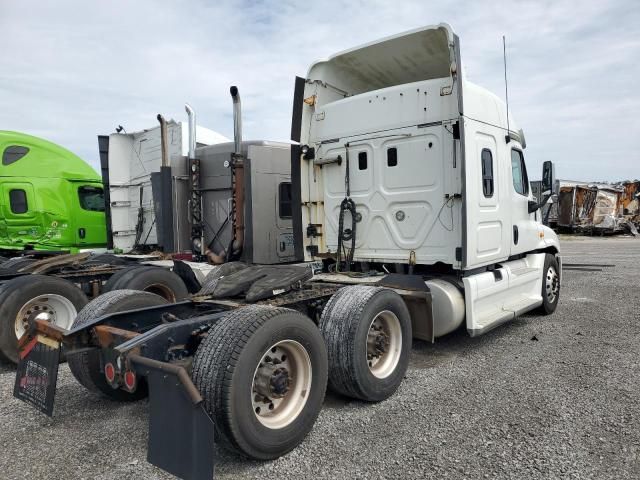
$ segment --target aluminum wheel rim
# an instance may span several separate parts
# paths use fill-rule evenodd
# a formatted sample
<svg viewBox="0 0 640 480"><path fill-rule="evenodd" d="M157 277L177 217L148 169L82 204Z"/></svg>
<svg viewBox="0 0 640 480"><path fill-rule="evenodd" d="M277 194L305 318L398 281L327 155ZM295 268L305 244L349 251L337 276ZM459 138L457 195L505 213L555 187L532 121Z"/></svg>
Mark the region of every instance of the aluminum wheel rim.
<svg viewBox="0 0 640 480"><path fill-rule="evenodd" d="M299 416L307 402L311 387L312 377L311 361L308 352L299 342L292 340L283 340L270 347L262 356L254 372L251 393L252 405L255 417L263 425L271 429L278 429L283 428L290 424ZM281 386L285 375L286 371L286 393L273 386Z"/></svg>
<svg viewBox="0 0 640 480"><path fill-rule="evenodd" d="M26 331L30 320L36 319L45 320L67 330L70 329L77 315L77 310L71 301L65 297L55 294L45 294L34 297L23 305L16 316L15 323L15 334L18 339L22 337Z"/></svg>
<svg viewBox="0 0 640 480"><path fill-rule="evenodd" d="M556 300L558 295L559 289L559 282L558 275L556 270L554 266L549 266L545 278L545 290L548 302L553 304Z"/></svg>
<svg viewBox="0 0 640 480"><path fill-rule="evenodd" d="M402 332L399 319L393 312L386 310L379 313L371 322L368 332L366 350L367 362L370 372L377 378L385 378L391 375L395 370L399 362L402 351Z"/></svg>

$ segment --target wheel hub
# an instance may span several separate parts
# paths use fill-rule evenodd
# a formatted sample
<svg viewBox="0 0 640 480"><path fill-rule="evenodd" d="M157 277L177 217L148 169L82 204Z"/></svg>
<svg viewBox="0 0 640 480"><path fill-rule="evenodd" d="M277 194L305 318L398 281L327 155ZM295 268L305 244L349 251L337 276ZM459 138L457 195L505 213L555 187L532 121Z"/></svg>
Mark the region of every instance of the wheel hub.
<svg viewBox="0 0 640 480"><path fill-rule="evenodd" d="M281 428L294 421L305 405L311 384L311 365L308 353L300 343L292 340L284 340L271 347L262 357L255 371L251 391L254 413L258 421L269 428Z"/></svg>
<svg viewBox="0 0 640 480"><path fill-rule="evenodd" d="M291 379L287 368L279 365L281 361L276 362L272 360L263 363L259 366L254 385L256 392L267 400L271 398L283 398L289 390Z"/></svg>
<svg viewBox="0 0 640 480"><path fill-rule="evenodd" d="M285 368L279 368L274 371L271 377L270 382L270 390L272 395L276 397L282 397L288 392L290 384L290 380L288 370Z"/></svg>
<svg viewBox="0 0 640 480"><path fill-rule="evenodd" d="M558 294L559 288L559 278L557 273L555 269L551 265L547 271L545 281L545 288L548 301L552 303L555 301Z"/></svg>
<svg viewBox="0 0 640 480"><path fill-rule="evenodd" d="M43 320L61 327L67 329L71 328L77 312L70 300L60 295L54 294L48 295L40 295L30 300L20 309L15 318L15 334L18 339L27 331L31 323L37 320Z"/></svg>
<svg viewBox="0 0 640 480"><path fill-rule="evenodd" d="M383 331L381 327L374 324L368 333L367 344L367 356L369 360L381 357L388 349L390 340L388 335Z"/></svg>
<svg viewBox="0 0 640 480"><path fill-rule="evenodd" d="M373 320L370 325L367 337L366 354L366 358L369 369L372 374L379 378L385 378L392 374L400 359L402 348L402 333L399 320L393 312L386 310L379 313Z"/></svg>

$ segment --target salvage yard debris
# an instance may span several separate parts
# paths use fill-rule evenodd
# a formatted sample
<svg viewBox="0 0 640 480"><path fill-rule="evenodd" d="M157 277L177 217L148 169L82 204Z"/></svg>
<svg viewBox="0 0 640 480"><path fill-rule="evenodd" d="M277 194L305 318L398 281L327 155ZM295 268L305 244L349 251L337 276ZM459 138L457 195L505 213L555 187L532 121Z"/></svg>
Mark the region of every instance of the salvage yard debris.
<svg viewBox="0 0 640 480"><path fill-rule="evenodd" d="M542 214L544 222L555 229L581 233L596 234L630 233L637 237L640 224L640 180L611 183L593 183L561 180L557 180L554 189L554 201L545 207ZM537 185L533 185L534 194L542 195L535 190Z"/></svg>

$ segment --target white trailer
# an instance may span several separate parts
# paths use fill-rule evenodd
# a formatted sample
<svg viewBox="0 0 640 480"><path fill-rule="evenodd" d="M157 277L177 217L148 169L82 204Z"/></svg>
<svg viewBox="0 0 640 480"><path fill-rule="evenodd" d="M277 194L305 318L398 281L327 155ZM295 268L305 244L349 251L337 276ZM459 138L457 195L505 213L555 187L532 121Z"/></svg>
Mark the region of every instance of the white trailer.
<svg viewBox="0 0 640 480"><path fill-rule="evenodd" d="M86 387L118 400L136 400L150 393L149 462L184 479L212 479L214 430L220 443L252 459L274 459L298 446L312 427L321 408L327 387L348 397L371 402L384 400L394 393L405 376L413 337L431 341L464 325L472 337L538 306L545 315L554 312L559 300L561 268L557 235L539 222L540 203L533 200L524 161L525 136L514 125L502 100L467 81L461 71L460 41L448 25L440 24L410 31L345 51L312 65L305 78L297 78L293 108L291 162L292 195L290 200L295 256L307 260L303 264L258 266L229 261L208 274L198 295L172 306L148 292L112 291L97 298L80 312L71 332L34 320L21 342L15 394L51 415L60 345L64 343L72 373ZM232 179L242 178L246 160L239 133L240 118L236 110L236 147L229 163ZM237 211L232 215L234 235L229 252L244 238L244 223ZM547 191L553 183L553 165L545 163L542 183ZM231 207L244 204L243 190L234 188Z"/></svg>

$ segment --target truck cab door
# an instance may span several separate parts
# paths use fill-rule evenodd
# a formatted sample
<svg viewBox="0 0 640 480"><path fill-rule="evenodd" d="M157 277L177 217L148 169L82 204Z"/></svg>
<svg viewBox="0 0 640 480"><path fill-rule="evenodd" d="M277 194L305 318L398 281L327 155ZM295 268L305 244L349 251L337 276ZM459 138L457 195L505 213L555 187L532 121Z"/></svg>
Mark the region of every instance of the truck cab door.
<svg viewBox="0 0 640 480"><path fill-rule="evenodd" d="M72 213L74 219L76 244L81 248L98 247L102 247L106 246L106 223L105 210L104 191L102 185L92 184L81 184L73 186L77 193L74 200L77 206Z"/></svg>
<svg viewBox="0 0 640 480"><path fill-rule="evenodd" d="M500 131L487 128L485 125L470 121L465 126L466 161L465 166L465 210L466 236L463 240L464 255L463 268L471 269L505 260L509 255L511 192L510 181L507 177L510 173L509 162L500 143L503 138Z"/></svg>
<svg viewBox="0 0 640 480"><path fill-rule="evenodd" d="M535 250L539 242L540 225L536 217L536 212L529 213L529 201L534 200L532 195L525 164L523 153L519 146L514 146L510 149L511 191L511 213L512 217L511 248L510 250L511 256Z"/></svg>

